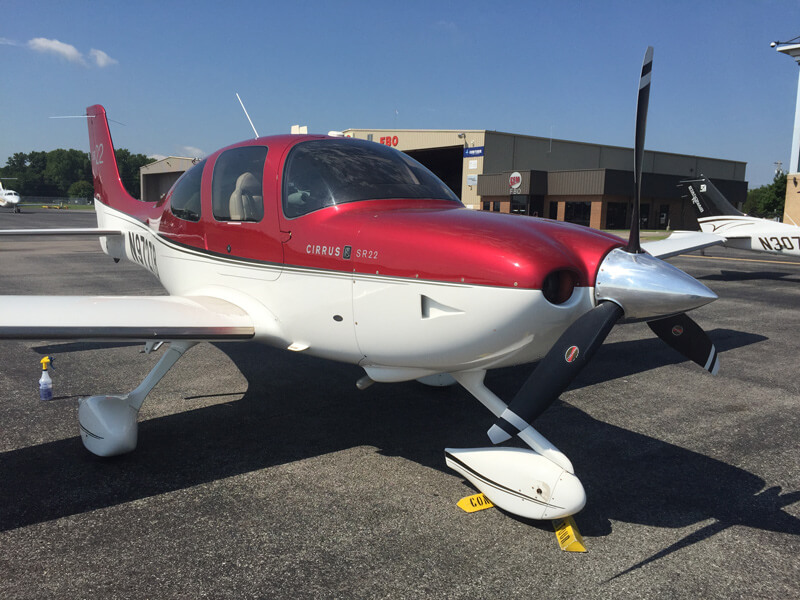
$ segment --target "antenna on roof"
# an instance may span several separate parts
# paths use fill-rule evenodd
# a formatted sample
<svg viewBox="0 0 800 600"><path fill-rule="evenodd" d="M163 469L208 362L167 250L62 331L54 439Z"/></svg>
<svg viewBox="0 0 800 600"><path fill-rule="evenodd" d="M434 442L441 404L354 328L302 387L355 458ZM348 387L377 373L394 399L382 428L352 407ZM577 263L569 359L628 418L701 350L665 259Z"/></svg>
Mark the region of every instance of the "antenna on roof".
<svg viewBox="0 0 800 600"><path fill-rule="evenodd" d="M241 99L238 93L236 93L236 96L254 132L256 137L256 138L260 137Z"/></svg>

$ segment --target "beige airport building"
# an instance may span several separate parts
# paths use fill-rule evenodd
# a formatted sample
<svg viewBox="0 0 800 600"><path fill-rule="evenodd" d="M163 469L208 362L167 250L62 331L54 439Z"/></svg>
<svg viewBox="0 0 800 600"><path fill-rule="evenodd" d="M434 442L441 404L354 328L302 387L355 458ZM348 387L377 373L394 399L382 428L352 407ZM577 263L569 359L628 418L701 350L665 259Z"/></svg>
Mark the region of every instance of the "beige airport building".
<svg viewBox="0 0 800 600"><path fill-rule="evenodd" d="M347 129L345 135L391 146L410 155L436 173L471 209L544 217L577 223L600 229L629 229L633 194L633 149L483 130L391 130ZM747 197L746 162L651 151L644 153L641 218L644 229L697 229L696 218L688 200L682 198L678 183L683 179L706 175L735 206L741 206ZM178 176L193 164L193 158L169 157L141 168L142 200L154 201L167 192Z"/></svg>
<svg viewBox="0 0 800 600"><path fill-rule="evenodd" d="M800 173L789 173L787 176L787 186L785 200L784 212L782 222L792 225L800 226Z"/></svg>

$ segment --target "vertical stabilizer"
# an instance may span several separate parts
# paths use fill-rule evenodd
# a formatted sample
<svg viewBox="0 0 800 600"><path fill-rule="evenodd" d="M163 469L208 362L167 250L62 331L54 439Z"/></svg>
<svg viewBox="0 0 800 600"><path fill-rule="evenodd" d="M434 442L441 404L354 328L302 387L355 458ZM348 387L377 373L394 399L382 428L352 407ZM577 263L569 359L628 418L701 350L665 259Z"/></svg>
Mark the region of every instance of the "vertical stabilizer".
<svg viewBox="0 0 800 600"><path fill-rule="evenodd" d="M743 216L743 213L735 208L716 187L709 179L701 175L701 177L697 179L681 181L679 185L684 191L683 197L688 199L693 205L698 218L717 216Z"/></svg>
<svg viewBox="0 0 800 600"><path fill-rule="evenodd" d="M88 125L90 146L90 153L95 195L95 199L107 205L138 217L137 213L142 213L146 204L132 197L123 186L120 176L105 110L102 105L95 105L87 108Z"/></svg>

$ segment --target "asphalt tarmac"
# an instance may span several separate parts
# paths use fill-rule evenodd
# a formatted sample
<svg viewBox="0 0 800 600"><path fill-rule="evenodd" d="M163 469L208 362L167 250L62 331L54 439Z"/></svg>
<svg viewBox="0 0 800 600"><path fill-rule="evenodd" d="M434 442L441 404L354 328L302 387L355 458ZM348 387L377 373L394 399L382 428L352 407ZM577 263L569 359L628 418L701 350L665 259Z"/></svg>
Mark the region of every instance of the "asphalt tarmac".
<svg viewBox="0 0 800 600"><path fill-rule="evenodd" d="M589 552L582 554L561 552L550 523L521 520L494 508L467 515L455 503L475 490L444 463L444 447L486 447L491 415L460 387L433 389L414 383L377 385L359 392L354 383L364 373L357 368L245 343L199 344L180 361L150 395L140 415L139 446L131 455L100 460L82 448L75 411L79 396L129 391L145 376L161 352L146 355L134 344L0 341L0 598L23 598L787 598L800 596L800 427L798 361L800 329L800 261L718 248L670 260L712 288L721 299L692 313L722 353L719 376L713 378L660 342L644 324L619 325L572 387L536 422L541 432L570 457L587 491L588 504L575 518ZM164 294L148 271L103 256L95 239L59 238L0 238L0 288L3 294ZM25 210L21 215L0 210L0 228L94 226L93 212ZM502 398L511 398L531 369L527 367L490 372L486 383ZM38 400L39 361L45 354L55 358L53 402Z"/></svg>

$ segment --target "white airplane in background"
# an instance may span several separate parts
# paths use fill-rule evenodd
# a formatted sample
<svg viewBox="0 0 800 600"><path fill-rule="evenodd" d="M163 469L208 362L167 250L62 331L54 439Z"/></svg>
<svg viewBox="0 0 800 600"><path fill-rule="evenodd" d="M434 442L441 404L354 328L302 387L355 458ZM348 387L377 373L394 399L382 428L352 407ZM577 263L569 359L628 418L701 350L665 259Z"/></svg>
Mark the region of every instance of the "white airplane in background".
<svg viewBox="0 0 800 600"><path fill-rule="evenodd" d="M696 280L655 256L676 254L675 241L649 245L650 255L640 247L638 209L653 48L648 48L641 74L636 120L634 225L628 241L585 227L551 220L468 210L435 175L405 154L383 145L363 140L313 135L259 137L219 150L188 170L157 204L130 197L121 183L104 107L96 105L87 109L98 228L86 230L6 230L5 235L96 234L106 255L135 262L155 274L171 296L0 296L0 339L65 339L167 341L170 347L140 385L129 394L92 396L80 400L78 416L82 441L88 450L102 457L126 453L137 447L137 416L147 394L192 345L200 341L250 341L361 366L366 375L356 383L361 390L374 382L422 381L429 384L458 383L496 415L488 434L494 445L518 436L530 449L503 446L445 450L445 462L481 490L497 507L532 519L557 519L582 509L587 497L570 461L531 424L567 388L618 321L646 321L661 339L709 372L716 373L719 359L711 339L685 312L712 302L717 295ZM516 396L507 404L483 384L487 369L539 362ZM684 249L695 246L699 233L684 240Z"/></svg>
<svg viewBox="0 0 800 600"><path fill-rule="evenodd" d="M800 227L766 219L748 216L735 208L707 177L701 176L700 178L682 181L680 185L688 192L684 197L691 201L695 209L701 229L704 233L712 234L721 237L723 246L766 253L800 256Z"/></svg>
<svg viewBox="0 0 800 600"><path fill-rule="evenodd" d="M20 197L16 191L4 188L0 180L0 207L9 208L13 208L13 213L19 213L20 209L19 205Z"/></svg>

